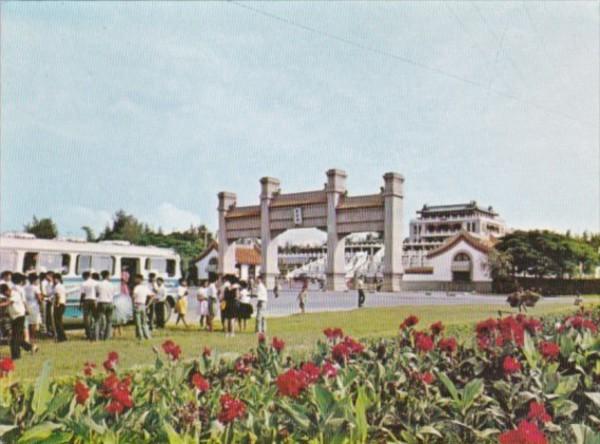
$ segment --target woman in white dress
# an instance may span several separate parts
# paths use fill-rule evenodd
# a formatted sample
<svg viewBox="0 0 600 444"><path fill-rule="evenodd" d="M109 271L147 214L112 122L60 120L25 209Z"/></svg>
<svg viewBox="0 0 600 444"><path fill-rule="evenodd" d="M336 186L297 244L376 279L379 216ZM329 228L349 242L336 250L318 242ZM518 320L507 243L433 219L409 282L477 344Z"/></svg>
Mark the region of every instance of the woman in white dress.
<svg viewBox="0 0 600 444"><path fill-rule="evenodd" d="M208 327L208 323L209 309L208 304L207 285L207 281L202 281L197 291L196 297L198 302L198 308L199 323L201 328Z"/></svg>
<svg viewBox="0 0 600 444"><path fill-rule="evenodd" d="M27 319L29 327L29 334L30 342L33 342L42 323L42 320L40 308L40 303L42 303L42 297L38 277L34 272L27 277L27 284L23 288L25 299L28 315Z"/></svg>

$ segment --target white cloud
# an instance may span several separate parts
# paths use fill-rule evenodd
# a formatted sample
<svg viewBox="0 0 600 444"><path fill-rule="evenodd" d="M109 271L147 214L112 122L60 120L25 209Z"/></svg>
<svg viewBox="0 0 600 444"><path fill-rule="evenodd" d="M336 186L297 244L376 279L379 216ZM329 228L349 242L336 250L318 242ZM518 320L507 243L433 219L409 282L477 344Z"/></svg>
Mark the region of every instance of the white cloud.
<svg viewBox="0 0 600 444"><path fill-rule="evenodd" d="M173 204L168 202L162 202L148 218L147 222L156 228L161 227L164 233L168 233L172 231L184 230L190 227L190 225L200 225L202 222L198 214L179 208Z"/></svg>

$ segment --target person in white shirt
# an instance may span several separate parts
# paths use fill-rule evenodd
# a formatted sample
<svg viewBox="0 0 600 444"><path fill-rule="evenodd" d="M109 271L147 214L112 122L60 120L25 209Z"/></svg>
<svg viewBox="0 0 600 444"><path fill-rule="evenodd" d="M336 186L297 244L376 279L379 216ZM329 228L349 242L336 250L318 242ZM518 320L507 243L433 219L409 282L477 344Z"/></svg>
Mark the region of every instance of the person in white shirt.
<svg viewBox="0 0 600 444"><path fill-rule="evenodd" d="M41 290L43 302L42 302L41 306L43 306L43 320L47 336L54 336L55 331L53 311L54 307L53 301L54 293L54 274L52 271L48 271L43 277L41 283Z"/></svg>
<svg viewBox="0 0 600 444"><path fill-rule="evenodd" d="M154 328L155 318L155 308L154 303L155 305L156 297L150 299L149 306L147 311L148 321L148 327L151 332ZM149 273L148 277L148 281L147 285L152 295L156 296L157 288L156 277L156 273Z"/></svg>
<svg viewBox="0 0 600 444"><path fill-rule="evenodd" d="M244 281L240 281L239 302L237 314L240 330L241 331L245 331L247 327L247 320L251 318L253 311L253 307L251 301L250 292L248 288L248 283Z"/></svg>
<svg viewBox="0 0 600 444"><path fill-rule="evenodd" d="M54 309L53 313L54 319L54 323L56 334L56 340L59 342L63 342L67 340L65 333L63 322L63 317L66 307L66 290L63 284L62 276L58 273L53 276L54 286L53 284L54 294Z"/></svg>
<svg viewBox="0 0 600 444"><path fill-rule="evenodd" d="M136 327L136 337L140 340L150 338L150 333L148 327L146 309L147 304L152 297L149 287L143 283L143 276L139 274L135 278L135 286L132 293L133 304L135 325Z"/></svg>
<svg viewBox="0 0 600 444"><path fill-rule="evenodd" d="M110 272L107 270L103 270L101 274L102 279L98 286L97 302L98 320L96 324L96 337L103 340L111 339L112 335L112 319L114 307L114 297L116 293L116 289L110 281Z"/></svg>
<svg viewBox="0 0 600 444"><path fill-rule="evenodd" d="M26 342L30 342L29 327L29 315L28 317L29 311L27 301L25 298L24 285L25 287L25 279L24 275L18 273L13 276L13 280L14 284L11 291L15 291L19 293L25 305L25 309L26 313L25 312L24 329L24 338Z"/></svg>
<svg viewBox="0 0 600 444"><path fill-rule="evenodd" d="M30 342L33 343L36 336L42 323L40 304L43 303L41 299L41 290L40 290L38 277L34 272L27 277L28 283L23 288L24 295L28 310L28 319Z"/></svg>
<svg viewBox="0 0 600 444"><path fill-rule="evenodd" d="M0 275L0 284L6 284L11 290L13 287L12 276L12 272L7 270L4 270Z"/></svg>
<svg viewBox="0 0 600 444"><path fill-rule="evenodd" d="M155 293L156 297L155 299L154 306L156 325L157 328L160 329L164 328L166 320L165 317L165 305L167 297L167 290L164 284L164 280L161 276L156 281Z"/></svg>
<svg viewBox="0 0 600 444"><path fill-rule="evenodd" d="M209 312L208 305L209 305L208 300L206 284L206 281L202 281L197 291L196 297L198 302L198 310L200 329L206 325L208 328L208 316Z"/></svg>
<svg viewBox="0 0 600 444"><path fill-rule="evenodd" d="M266 322L265 313L267 305L268 298L268 294L267 289L262 280L262 278L258 277L256 288L257 302L256 321L255 325L255 329L256 333L266 334Z"/></svg>
<svg viewBox="0 0 600 444"><path fill-rule="evenodd" d="M362 308L365 302L366 296L365 298L364 285L364 281L360 278L362 277L357 277L356 280L356 287L358 294L358 308Z"/></svg>
<svg viewBox="0 0 600 444"><path fill-rule="evenodd" d="M87 271L82 273L83 284L81 286L81 303L86 334L86 338L89 340L97 340L95 325L98 319L97 304L97 288L98 282L91 278L91 273Z"/></svg>
<svg viewBox="0 0 600 444"><path fill-rule="evenodd" d="M213 321L216 315L217 311L218 291L216 285L214 281L211 281L206 291L208 305L207 328L208 332L213 330Z"/></svg>
<svg viewBox="0 0 600 444"><path fill-rule="evenodd" d="M25 340L25 318L26 312L25 301L21 293L10 288L6 282L0 285L0 293L5 299L0 302L0 307L8 307L8 312L11 322L11 338L10 342L11 358L14 360L21 358L21 348L27 351L37 351L37 346L33 346Z"/></svg>

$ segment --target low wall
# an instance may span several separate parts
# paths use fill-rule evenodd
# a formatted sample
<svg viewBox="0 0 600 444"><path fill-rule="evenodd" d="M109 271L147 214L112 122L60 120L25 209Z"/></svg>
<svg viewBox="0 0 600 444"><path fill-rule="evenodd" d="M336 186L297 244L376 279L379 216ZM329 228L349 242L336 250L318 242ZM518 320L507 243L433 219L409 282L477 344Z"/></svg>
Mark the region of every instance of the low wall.
<svg viewBox="0 0 600 444"><path fill-rule="evenodd" d="M600 279L560 279L538 278L532 278L518 277L515 281L524 289L539 289L543 295L573 295L578 293L583 294L600 294ZM496 293L510 293L516 290L516 283L512 282L499 282L495 281L493 284L493 291Z"/></svg>
<svg viewBox="0 0 600 444"><path fill-rule="evenodd" d="M467 282L463 283L453 282L431 281L409 281L403 280L401 284L402 291L444 291L490 293L492 292L492 282Z"/></svg>

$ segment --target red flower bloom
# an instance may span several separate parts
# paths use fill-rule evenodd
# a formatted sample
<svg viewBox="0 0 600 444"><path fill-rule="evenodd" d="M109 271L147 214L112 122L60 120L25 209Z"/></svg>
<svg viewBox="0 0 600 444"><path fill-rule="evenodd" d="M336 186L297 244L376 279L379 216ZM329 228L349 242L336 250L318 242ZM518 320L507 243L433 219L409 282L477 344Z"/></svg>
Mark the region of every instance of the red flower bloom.
<svg viewBox="0 0 600 444"><path fill-rule="evenodd" d="M75 383L74 390L76 397L76 402L79 404L83 405L89 397L90 388L86 387L88 386L79 380Z"/></svg>
<svg viewBox="0 0 600 444"><path fill-rule="evenodd" d="M291 369L279 375L276 380L276 384L280 395L295 398L305 389L308 387L308 382L306 374L300 370Z"/></svg>
<svg viewBox="0 0 600 444"><path fill-rule="evenodd" d="M435 379L435 376L430 372L423 372L425 373L418 374L417 373L416 378L424 384L429 385L433 383Z"/></svg>
<svg viewBox="0 0 600 444"><path fill-rule="evenodd" d="M403 329L415 326L419 321L418 317L414 315L409 315L400 325L400 329Z"/></svg>
<svg viewBox="0 0 600 444"><path fill-rule="evenodd" d="M330 361L326 361L323 365L321 371L322 375L329 378L333 378L337 376L338 370L336 366L331 362Z"/></svg>
<svg viewBox="0 0 600 444"><path fill-rule="evenodd" d="M457 348L457 342L455 338L441 338L438 343L438 347L440 351L445 352L451 354L455 352Z"/></svg>
<svg viewBox="0 0 600 444"><path fill-rule="evenodd" d="M93 373L93 369L96 368L96 364L91 362L87 362L84 364L84 368L83 372L85 376L92 376Z"/></svg>
<svg viewBox="0 0 600 444"><path fill-rule="evenodd" d="M283 340L276 337L273 337L272 342L272 347L279 353L284 349L285 343Z"/></svg>
<svg viewBox="0 0 600 444"><path fill-rule="evenodd" d="M341 338L344 336L343 331L341 328L329 328L331 327L324 329L323 334L330 340Z"/></svg>
<svg viewBox="0 0 600 444"><path fill-rule="evenodd" d="M107 376L103 382L102 389L103 392L108 394L119 384L119 380L117 376L113 373L112 373L108 376Z"/></svg>
<svg viewBox="0 0 600 444"><path fill-rule="evenodd" d="M437 321L437 322L431 325L430 328L431 331L433 336L436 336L440 334L445 328L442 322L441 321Z"/></svg>
<svg viewBox="0 0 600 444"><path fill-rule="evenodd" d="M211 349L208 347L204 347L202 355L206 358L210 357L212 353Z"/></svg>
<svg viewBox="0 0 600 444"><path fill-rule="evenodd" d="M246 411L246 406L244 402L240 400L233 398L230 394L225 394L220 397L221 412L220 410L217 417L220 422L225 425L231 423L236 419L240 418L244 416Z"/></svg>
<svg viewBox="0 0 600 444"><path fill-rule="evenodd" d="M516 429L502 433L499 437L499 444L547 444L547 440L542 431L540 431L536 425L525 421L521 421Z"/></svg>
<svg viewBox="0 0 600 444"><path fill-rule="evenodd" d="M266 337L264 333L259 333L258 336L258 343L260 344L264 344L266 340Z"/></svg>
<svg viewBox="0 0 600 444"><path fill-rule="evenodd" d="M529 406L529 411L527 419L531 421L539 421L542 423L546 423L552 421L552 417L546 412L544 404L533 401Z"/></svg>
<svg viewBox="0 0 600 444"><path fill-rule="evenodd" d="M105 409L110 413L121 413L124 409L133 407L133 401L130 390L131 382L131 377L128 376L121 380L112 372L103 382L101 392L111 401Z"/></svg>
<svg viewBox="0 0 600 444"><path fill-rule="evenodd" d="M13 371L14 371L15 367L14 362L11 358L7 357L0 360L0 377L2 377Z"/></svg>
<svg viewBox="0 0 600 444"><path fill-rule="evenodd" d="M116 363L119 361L119 356L117 352L113 351L112 351L108 353L108 360L113 361Z"/></svg>
<svg viewBox="0 0 600 444"><path fill-rule="evenodd" d="M348 336L342 341L335 345L332 349L332 356L338 361L342 361L346 360L351 356L360 353L364 350L364 346L352 338Z"/></svg>
<svg viewBox="0 0 600 444"><path fill-rule="evenodd" d="M540 351L545 359L552 360L558 358L560 352L560 348L558 344L551 342L544 341L540 343Z"/></svg>
<svg viewBox="0 0 600 444"><path fill-rule="evenodd" d="M251 369L244 361L243 357L239 358L235 361L234 368L237 373L241 375L245 375L249 373L250 373Z"/></svg>
<svg viewBox="0 0 600 444"><path fill-rule="evenodd" d="M209 384L207 380L199 373L194 373L191 378L191 382L194 387L200 392L206 392L209 388Z"/></svg>
<svg viewBox="0 0 600 444"><path fill-rule="evenodd" d="M311 362L307 362L302 365L301 370L304 374L306 379L309 383L315 383L319 379L321 372L321 371L318 366Z"/></svg>
<svg viewBox="0 0 600 444"><path fill-rule="evenodd" d="M519 361L513 357L511 356L506 356L503 362L503 368L504 372L506 375L510 375L519 372L521 369L521 365Z"/></svg>
<svg viewBox="0 0 600 444"><path fill-rule="evenodd" d="M434 349L434 342L430 336L422 332L415 332L415 345L416 349L420 352L428 352Z"/></svg>
<svg viewBox="0 0 600 444"><path fill-rule="evenodd" d="M117 401L112 400L106 407L106 411L111 414L119 414L123 412L124 408L122 404Z"/></svg>
<svg viewBox="0 0 600 444"><path fill-rule="evenodd" d="M165 353L169 355L172 360L178 360L181 354L181 348L171 340L167 340L162 344L162 348Z"/></svg>
<svg viewBox="0 0 600 444"><path fill-rule="evenodd" d="M108 355L107 359L103 362L103 366L107 372L113 372L119 360L119 356L117 352L112 351L108 353Z"/></svg>

